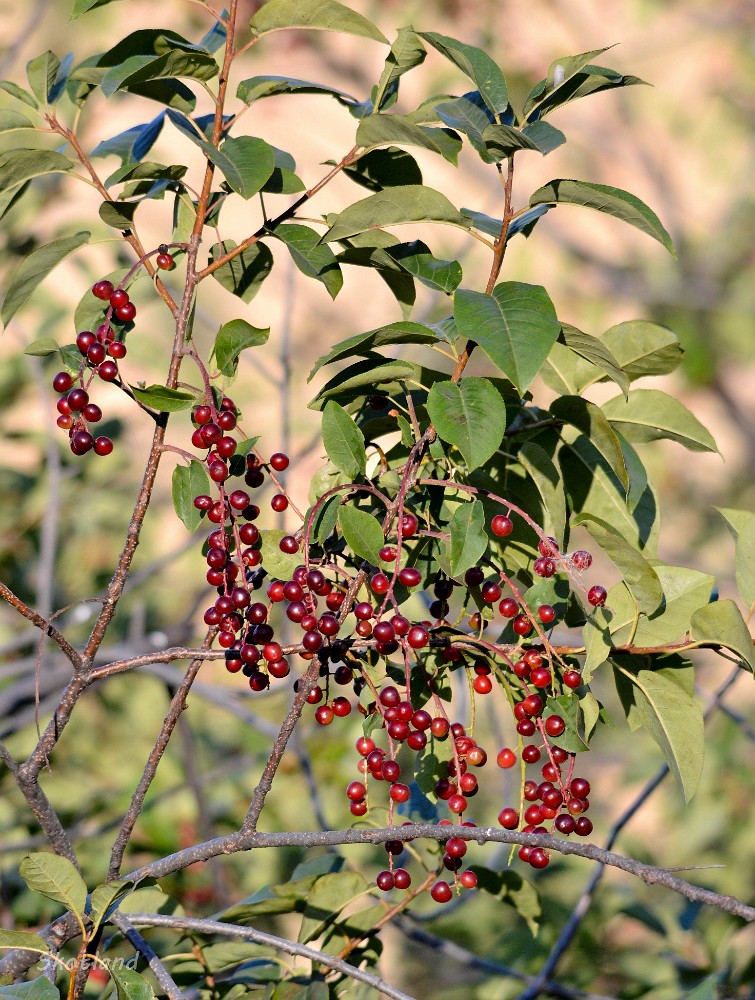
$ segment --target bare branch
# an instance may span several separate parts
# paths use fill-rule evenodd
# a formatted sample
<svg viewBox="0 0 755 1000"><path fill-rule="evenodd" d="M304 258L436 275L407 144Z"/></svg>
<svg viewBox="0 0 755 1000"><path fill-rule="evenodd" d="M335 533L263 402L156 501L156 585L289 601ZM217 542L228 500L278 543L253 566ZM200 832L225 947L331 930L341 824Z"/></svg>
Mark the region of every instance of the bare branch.
<svg viewBox="0 0 755 1000"><path fill-rule="evenodd" d="M135 949L147 962L158 983L170 1000L184 1000L184 995L178 987L160 959L150 945L133 925L133 920L117 909L109 918L118 928Z"/></svg>

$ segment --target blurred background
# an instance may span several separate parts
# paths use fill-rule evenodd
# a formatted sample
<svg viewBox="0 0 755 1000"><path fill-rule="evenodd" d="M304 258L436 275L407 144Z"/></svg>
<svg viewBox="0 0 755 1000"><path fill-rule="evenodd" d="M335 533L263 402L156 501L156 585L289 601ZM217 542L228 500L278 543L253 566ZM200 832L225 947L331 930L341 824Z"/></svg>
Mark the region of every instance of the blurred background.
<svg viewBox="0 0 755 1000"><path fill-rule="evenodd" d="M517 158L515 204L555 176L626 187L654 208L675 240L678 262L639 232L593 213L565 207L544 217L529 240L517 237L508 249L505 277L546 285L561 318L596 336L623 319L646 318L674 329L686 352L681 369L654 384L683 400L714 434L722 455L691 454L668 442L641 449L662 498L661 557L716 575L722 596L735 597L733 544L715 507L754 508L755 422L753 307L755 7L739 0L636 0L496 2L357 0L350 5L373 20L389 38L403 24L445 33L487 49L502 67L518 103L555 59L615 44L595 61L648 82L571 104L551 116L569 142L546 158ZM42 614L55 612L75 643L83 640L121 547L151 436L151 424L112 387L99 385L97 399L117 448L109 459L73 459L55 421L54 362L22 355L29 342L44 336L72 343L74 309L95 280L132 262L116 235L97 218L98 195L91 187L52 174L0 223L0 286L34 247L82 228L92 229L93 244L64 262L11 322L0 341L0 391L5 445L0 452L0 575ZM334 341L401 318L400 308L377 276L351 268L335 304L318 283L305 282L272 240L276 264L255 300L246 306L211 280L203 284L195 331L207 347L222 323L238 315L271 331L269 348L245 353L231 393L243 412L245 433L261 435L262 452L285 451L293 457L287 485L301 507L321 458L318 415L304 405L321 383L305 384L310 366ZM734 920L610 873L558 975L584 989L619 997L676 998L713 972L730 996L750 996L755 937ZM184 731L161 765L126 867L236 825L289 693L250 698L217 664L205 664ZM744 677L709 723L709 749L702 789L686 811L677 790L664 784L622 835L619 850L660 865L727 865L691 879L740 896L755 874L755 843L751 835L753 738L751 686ZM100 878L111 827L126 806L165 711L180 668L157 667L118 679L87 696L56 753L48 793L72 829L92 878ZM206 598L200 536L191 539L171 509L168 455L134 565L134 575L108 639L107 658L198 640ZM25 84L25 63L48 48L84 59L140 27L167 27L197 42L212 24L202 5L126 0L70 21L68 0L0 4L3 30L0 77ZM587 866L558 860L535 879L543 895L543 925L534 939L521 918L480 894L438 921L426 906L429 930L526 973L537 971L587 878ZM267 73L315 79L365 99L381 71L384 48L364 39L325 33L278 33L263 40L237 70L237 79ZM291 95L260 102L244 115L243 130L292 152L305 184L314 184L353 144L354 119L331 98ZM308 720L284 776L295 793L273 799L265 821L281 830L301 827L301 794L312 797L311 824L348 825L343 788L355 774L351 750L360 725L349 718L315 745ZM35 668L41 669L39 718L45 723L67 671L12 612L0 609L0 727L11 751L20 758L35 742ZM396 931L388 936L382 974L423 998L492 1000L517 995L517 981L433 954ZM596 843L662 763L655 745L619 724L601 735L583 770L591 780ZM13 873L37 835L6 772L0 779L0 926L46 918ZM299 858L286 852L250 866L236 857L175 878L171 887L190 912L210 912L229 900L230 885L248 892L287 876ZM143 278L131 294L139 310L126 368L130 383L164 381L172 335L169 315ZM457 169L417 150L425 182L445 192L454 203L495 215L501 210L496 173L466 150ZM88 100L77 127L85 149L156 116L157 105L128 95ZM410 111L431 93L463 94L468 84L435 52L402 81L398 111ZM485 263L478 245L456 229L417 230L437 255L461 260L466 287L484 287ZM147 248L172 237L173 199L144 203L136 220ZM149 158L187 164L196 185L199 162L191 145L166 125ZM320 217L366 195L341 177L306 209ZM222 239L241 239L260 223L254 202L222 218ZM704 704L726 676L723 661L701 657L698 688ZM479 814L493 817L510 791L495 774ZM413 319L435 321L443 316L419 288ZM170 443L188 446L188 416L171 419ZM364 851L348 859L374 873L382 855ZM93 160L102 178L117 169L117 157ZM49 136L30 134L29 145L56 148ZM197 113L209 111L209 99L199 91ZM475 861L490 862L495 852L477 849ZM74 109L64 101L59 115L72 122ZM501 726L490 708L491 740ZM180 290L180 268L165 283ZM260 4L244 3L243 22ZM0 111L15 105L0 91ZM271 213L288 202L271 196ZM608 683L601 695L612 710Z"/></svg>

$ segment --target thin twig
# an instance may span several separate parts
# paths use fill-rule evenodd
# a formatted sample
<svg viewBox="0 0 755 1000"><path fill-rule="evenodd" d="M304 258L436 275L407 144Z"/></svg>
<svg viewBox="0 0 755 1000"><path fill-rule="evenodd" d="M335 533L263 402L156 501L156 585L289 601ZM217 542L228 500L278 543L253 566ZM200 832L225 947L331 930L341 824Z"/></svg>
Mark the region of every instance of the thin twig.
<svg viewBox="0 0 755 1000"><path fill-rule="evenodd" d="M133 920L117 909L109 918L118 928L124 936L147 962L158 983L170 1000L184 1000L184 995L179 988L164 965L150 945L133 925Z"/></svg>

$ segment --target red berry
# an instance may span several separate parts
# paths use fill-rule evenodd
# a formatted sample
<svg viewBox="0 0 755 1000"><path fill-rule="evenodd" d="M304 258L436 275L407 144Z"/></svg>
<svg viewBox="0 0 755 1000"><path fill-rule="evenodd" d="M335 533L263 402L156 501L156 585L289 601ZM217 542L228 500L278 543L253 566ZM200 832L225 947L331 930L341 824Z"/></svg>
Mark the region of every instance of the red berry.
<svg viewBox="0 0 755 1000"><path fill-rule="evenodd" d="M512 598L504 598L499 605L499 611L505 618L513 618L519 613L519 606L516 600Z"/></svg>
<svg viewBox="0 0 755 1000"><path fill-rule="evenodd" d="M599 585L592 586L588 593L588 602L595 607L604 605L607 597L607 592L605 588Z"/></svg>
<svg viewBox="0 0 755 1000"><path fill-rule="evenodd" d="M174 265L174 260L171 254L167 253L161 253L157 255L156 260L157 267L163 270L170 270Z"/></svg>
<svg viewBox="0 0 755 1000"><path fill-rule="evenodd" d="M105 456L113 452L113 442L109 437L102 435L95 439L93 447L96 454L100 456Z"/></svg>
<svg viewBox="0 0 755 1000"><path fill-rule="evenodd" d="M575 569L582 571L589 569L592 563L592 557L591 553L585 550L578 550L571 554L571 562Z"/></svg>
<svg viewBox="0 0 755 1000"><path fill-rule="evenodd" d="M491 522L491 528L494 534L499 537L504 537L510 534L513 529L513 524L511 520L508 516L499 514L494 516Z"/></svg>
<svg viewBox="0 0 755 1000"><path fill-rule="evenodd" d="M492 683L488 675L477 675L474 680L473 685L475 692L481 695L489 693L492 689Z"/></svg>
<svg viewBox="0 0 755 1000"><path fill-rule="evenodd" d="M56 392L64 393L71 389L73 385L73 378L69 372L63 371L56 374L53 380L52 386Z"/></svg>
<svg viewBox="0 0 755 1000"><path fill-rule="evenodd" d="M94 442L93 437L86 431L82 430L74 434L70 442L70 447L73 454L80 456L92 449Z"/></svg>
<svg viewBox="0 0 755 1000"><path fill-rule="evenodd" d="M405 869L399 868L394 870L393 875L395 888L402 889L408 889L411 884L411 876Z"/></svg>
<svg viewBox="0 0 755 1000"><path fill-rule="evenodd" d="M544 723L544 727L547 734L552 737L558 737L565 731L565 722L559 715L552 715L547 718Z"/></svg>
<svg viewBox="0 0 755 1000"><path fill-rule="evenodd" d="M104 301L108 301L113 292L114 288L113 283L106 279L102 279L94 284L91 290L94 296Z"/></svg>
<svg viewBox="0 0 755 1000"><path fill-rule="evenodd" d="M281 513L287 509L289 505L288 498L283 494L275 494L270 501L272 510L278 513Z"/></svg>
<svg viewBox="0 0 755 1000"><path fill-rule="evenodd" d="M581 675L578 671L571 670L573 671L567 671L563 676L563 681L566 686L572 689L575 689L580 686L582 680Z"/></svg>
<svg viewBox="0 0 755 1000"><path fill-rule="evenodd" d="M86 355L89 348L93 343L97 342L97 337L92 331L82 331L77 335L76 344L81 354Z"/></svg>
<svg viewBox="0 0 755 1000"><path fill-rule="evenodd" d="M528 617L523 614L519 614L513 619L512 626L514 632L518 635L525 637L529 635L532 631L533 626Z"/></svg>
<svg viewBox="0 0 755 1000"><path fill-rule="evenodd" d="M125 344L121 341L111 341L107 347L107 354L112 358L116 360L121 360L127 355L127 349Z"/></svg>
<svg viewBox="0 0 755 1000"><path fill-rule="evenodd" d="M398 573L398 581L404 586L410 588L415 587L420 583L422 578L419 570L414 567L405 567Z"/></svg>
<svg viewBox="0 0 755 1000"><path fill-rule="evenodd" d="M394 874L388 870L384 870L379 873L376 878L376 885L383 891L389 891L394 888L395 882Z"/></svg>
<svg viewBox="0 0 755 1000"><path fill-rule="evenodd" d="M450 885L444 881L437 881L431 888L430 893L433 900L439 903L446 903L450 901L453 895Z"/></svg>
<svg viewBox="0 0 755 1000"><path fill-rule="evenodd" d="M129 303L130 299L128 293L125 289L116 289L111 293L109 300L110 304L115 310Z"/></svg>
<svg viewBox="0 0 755 1000"><path fill-rule="evenodd" d="M409 646L414 649L422 648L428 644L429 640L429 632L423 625L414 625L409 631L406 638Z"/></svg>
<svg viewBox="0 0 755 1000"><path fill-rule="evenodd" d="M98 370L98 375L102 380L111 382L116 380L118 376L118 368L116 362L112 360L108 360L100 364Z"/></svg>
<svg viewBox="0 0 755 1000"><path fill-rule="evenodd" d="M388 577L384 574L378 572L371 577L370 584L373 594L382 595L388 592L390 584Z"/></svg>
<svg viewBox="0 0 755 1000"><path fill-rule="evenodd" d="M282 537L279 543L279 547L281 551L287 554L293 554L297 552L299 548L299 543L295 537L290 535Z"/></svg>
<svg viewBox="0 0 755 1000"><path fill-rule="evenodd" d="M506 807L498 814L498 823L506 829L516 829L519 824L519 815L517 811L510 807Z"/></svg>
<svg viewBox="0 0 755 1000"><path fill-rule="evenodd" d="M543 624L550 624L555 618L555 610L551 605L543 604L538 609L538 616Z"/></svg>

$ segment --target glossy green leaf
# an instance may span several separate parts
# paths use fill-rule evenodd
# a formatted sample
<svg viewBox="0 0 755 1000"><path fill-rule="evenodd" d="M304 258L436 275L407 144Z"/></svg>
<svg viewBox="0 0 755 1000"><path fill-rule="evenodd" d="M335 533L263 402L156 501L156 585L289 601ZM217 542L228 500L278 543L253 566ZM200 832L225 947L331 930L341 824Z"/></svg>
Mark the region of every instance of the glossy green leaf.
<svg viewBox="0 0 755 1000"><path fill-rule="evenodd" d="M39 247L26 256L12 277L7 288L0 315L4 324L8 323L19 309L27 302L36 288L59 263L76 250L88 242L91 234L83 231L71 236L62 238Z"/></svg>
<svg viewBox="0 0 755 1000"><path fill-rule="evenodd" d="M502 115L508 110L509 100L506 82L500 69L487 53L480 49L436 32L418 32L420 36L454 64L475 83L486 104L493 114Z"/></svg>
<svg viewBox="0 0 755 1000"><path fill-rule="evenodd" d="M634 609L627 606L611 604L611 616L610 631L615 645L623 645L631 641L639 647L661 646L684 639L691 627L691 620L694 613L709 603L714 583L713 577L691 569L655 564L653 568L661 584L663 597L660 607L648 616L643 616L635 623Z"/></svg>
<svg viewBox="0 0 755 1000"><path fill-rule="evenodd" d="M430 390L427 402L428 412L439 436L445 441L458 447L470 472L486 463L501 445L506 426L506 413L504 401L491 382L484 378L465 377L457 384L451 381L436 382Z"/></svg>
<svg viewBox="0 0 755 1000"><path fill-rule="evenodd" d="M402 185L378 192L348 207L337 216L328 232L322 238L323 243L344 239L373 229L418 222L429 222L463 226L462 217L446 197L439 192L422 185Z"/></svg>
<svg viewBox="0 0 755 1000"><path fill-rule="evenodd" d="M343 286L343 277L341 269L331 249L319 241L319 234L309 227L297 223L277 226L272 235L286 244L297 267L302 273L319 281L324 285L330 296L334 299Z"/></svg>
<svg viewBox="0 0 755 1000"><path fill-rule="evenodd" d="M639 611L645 615L651 615L658 610L664 597L662 586L656 571L644 557L609 525L590 515L580 515L574 519L574 524L580 524L585 527L592 537L620 572L623 580L636 602Z"/></svg>
<svg viewBox="0 0 755 1000"><path fill-rule="evenodd" d="M380 111L387 96L397 84L401 76L422 63L426 56L426 52L417 35L411 27L404 27L399 29L397 36L386 59L384 68L377 86L373 99L374 108Z"/></svg>
<svg viewBox="0 0 755 1000"><path fill-rule="evenodd" d="M333 378L323 387L308 407L321 410L327 400L346 394L352 391L375 387L383 383L391 383L416 377L419 373L417 365L399 360L387 360L376 354L371 354L363 361L355 363Z"/></svg>
<svg viewBox="0 0 755 1000"><path fill-rule="evenodd" d="M408 145L415 146L443 155L444 149L441 143L435 141L435 134L441 130L425 129L413 123L404 116L396 114L381 114L370 116L362 120L357 130L355 143L369 152L379 147Z"/></svg>
<svg viewBox="0 0 755 1000"><path fill-rule="evenodd" d="M349 105L358 103L356 98L341 90L313 82L284 76L258 75L239 82L236 95L239 100L248 105L258 100L278 94L292 93L323 94L335 97L339 102Z"/></svg>
<svg viewBox="0 0 755 1000"><path fill-rule="evenodd" d="M387 248L384 252L402 268L427 287L450 294L457 288L462 278L462 269L457 260L442 260L435 258L427 246L420 240L401 244Z"/></svg>
<svg viewBox="0 0 755 1000"><path fill-rule="evenodd" d="M218 332L213 350L215 361L221 373L227 376L235 375L239 356L245 349L261 346L267 343L271 328L256 328L243 319L234 319L223 325Z"/></svg>
<svg viewBox="0 0 755 1000"><path fill-rule="evenodd" d="M134 386L130 387L137 400L144 405L160 412L174 412L189 408L196 402L195 394L181 390L171 389L159 384L153 384L145 388Z"/></svg>
<svg viewBox="0 0 755 1000"><path fill-rule="evenodd" d="M631 682L634 701L642 726L647 730L661 749L671 772L684 795L688 803L696 791L702 773L705 745L702 711L693 698L661 672L640 669L636 674L615 663L615 669Z"/></svg>
<svg viewBox="0 0 755 1000"><path fill-rule="evenodd" d="M543 448L533 441L528 441L518 452L517 458L532 480L542 500L544 516L542 525L546 533L556 538L559 546L563 546L566 532L566 501L564 487L560 472Z"/></svg>
<svg viewBox="0 0 755 1000"><path fill-rule="evenodd" d="M75 165L73 161L59 153L55 152L36 149L16 149L0 154L0 189L4 190L15 186L35 177L52 173L64 173L72 169Z"/></svg>
<svg viewBox="0 0 755 1000"><path fill-rule="evenodd" d="M353 163L344 169L343 173L356 183L372 191L379 191L386 187L422 184L422 173L414 158L404 150L397 147L390 147L385 149L377 149L362 155Z"/></svg>
<svg viewBox="0 0 755 1000"><path fill-rule="evenodd" d="M33 951L43 953L49 953L50 947L44 939L39 935L30 931L17 931L0 929L0 949L27 949Z"/></svg>
<svg viewBox="0 0 755 1000"><path fill-rule="evenodd" d="M311 380L322 367L337 361L351 357L369 355L375 348L395 344L432 344L437 342L437 336L430 328L421 324L405 321L392 324L349 337L334 346L329 352L318 359L309 374L307 381Z"/></svg>
<svg viewBox="0 0 755 1000"><path fill-rule="evenodd" d="M700 643L715 643L735 653L751 670L755 672L755 652L753 648L753 639L737 606L732 600L721 600L709 604L694 613L691 622L691 634L694 641Z"/></svg>
<svg viewBox="0 0 755 1000"><path fill-rule="evenodd" d="M610 186L566 179L556 179L536 190L530 198L530 205L549 204L568 204L584 206L614 217L631 225L660 242L675 258L676 256L671 238L653 211L636 196L624 190Z"/></svg>
<svg viewBox="0 0 755 1000"><path fill-rule="evenodd" d="M56 986L45 976L41 976L34 979L19 983L0 986L0 1000L59 1000L60 994Z"/></svg>
<svg viewBox="0 0 755 1000"><path fill-rule="evenodd" d="M0 133L23 129L36 128L35 123L26 115L20 112L9 109L2 109L0 112Z"/></svg>
<svg viewBox="0 0 755 1000"><path fill-rule="evenodd" d="M37 109L39 105L35 98L27 91L14 82L4 80L0 82L0 90L5 92L32 108Z"/></svg>
<svg viewBox="0 0 755 1000"><path fill-rule="evenodd" d="M332 463L346 475L353 479L366 474L366 460L364 436L351 417L336 401L330 400L324 407L322 421L322 434L324 447Z"/></svg>
<svg viewBox="0 0 755 1000"><path fill-rule="evenodd" d="M150 984L142 975L132 969L111 962L108 969L116 987L117 1000L154 1000L154 993Z"/></svg>
<svg viewBox="0 0 755 1000"><path fill-rule="evenodd" d="M551 111L555 102L561 103L558 98L568 92L570 82L596 57L607 51L609 47L605 47L590 51L572 56L560 57L551 63L546 78L538 83L529 95L524 105L523 112L526 117L531 119L536 116L533 113L543 106L546 100L551 104ZM548 112L541 110L540 114Z"/></svg>
<svg viewBox="0 0 755 1000"><path fill-rule="evenodd" d="M562 395L551 404L550 411L554 417L575 428L586 436L603 457L626 491L629 489L629 478L621 445L607 418L599 406L586 400L580 396L570 395ZM564 439L568 441L575 439L567 434Z"/></svg>
<svg viewBox="0 0 755 1000"><path fill-rule="evenodd" d="M519 282L502 282L495 287L491 295L465 289L456 292L454 303L454 318L460 334L478 344L521 393L525 392L539 372L560 332L560 325L550 298L543 287Z"/></svg>
<svg viewBox="0 0 755 1000"><path fill-rule="evenodd" d="M79 917L83 914L86 903L87 891L84 881L70 860L61 856L43 852L28 854L20 864L19 873L31 891L39 893L64 905Z"/></svg>
<svg viewBox="0 0 755 1000"><path fill-rule="evenodd" d="M470 568L475 565L487 549L488 541L485 531L485 515L482 503L477 499L459 505L447 525L450 535L447 558L441 561L448 576L454 578L460 577Z"/></svg>
<svg viewBox="0 0 755 1000"><path fill-rule="evenodd" d="M653 389L633 389L627 398L617 396L603 404L602 409L612 426L632 443L644 443L665 438L678 442L692 451L718 452L715 440L707 429L681 402L661 391Z"/></svg>
<svg viewBox="0 0 755 1000"><path fill-rule="evenodd" d="M491 124L485 128L482 134L482 139L487 149L493 154L496 161L504 159L522 150L529 150L541 152L537 144L528 136L523 131L507 125Z"/></svg>
<svg viewBox="0 0 755 1000"><path fill-rule="evenodd" d="M647 375L660 375L669 373L677 368L682 359L684 353L675 334L665 327L643 320L632 320L615 325L606 331L600 341L612 354L628 379L632 381Z"/></svg>
<svg viewBox="0 0 755 1000"><path fill-rule="evenodd" d="M253 36L257 37L269 32L289 28L299 28L338 31L368 38L388 44L387 39L368 19L334 0L268 0L254 15L248 24Z"/></svg>
<svg viewBox="0 0 755 1000"><path fill-rule="evenodd" d="M178 465L174 468L172 479L172 496L174 508L178 516L190 532L194 532L199 526L202 520L202 512L195 507L193 502L195 497L211 494L211 484L207 473L203 465L197 461L191 461L188 466Z"/></svg>
<svg viewBox="0 0 755 1000"><path fill-rule="evenodd" d="M261 542L262 564L269 576L273 579L289 580L295 569L302 562L299 552L291 554L282 552L279 543L289 532L278 529L268 529L260 531Z"/></svg>
<svg viewBox="0 0 755 1000"><path fill-rule="evenodd" d="M344 505L339 508L338 520L346 542L353 553L360 558L365 560L375 566L380 564L379 551L385 543L383 530L380 522L372 515L354 506Z"/></svg>
<svg viewBox="0 0 755 1000"><path fill-rule="evenodd" d="M231 260L213 272L213 276L225 289L248 303L255 297L262 283L268 276L273 265L273 256L267 244L258 241L247 248ZM213 246L210 251L210 262L214 262L236 247L235 241L227 240Z"/></svg>
<svg viewBox="0 0 755 1000"><path fill-rule="evenodd" d="M368 887L365 879L361 874L351 871L343 871L324 875L317 879L306 898L306 907L303 914L298 939L299 943L307 943L320 936L326 927L333 922L344 908L364 893ZM328 998L327 986L323 997Z"/></svg>

